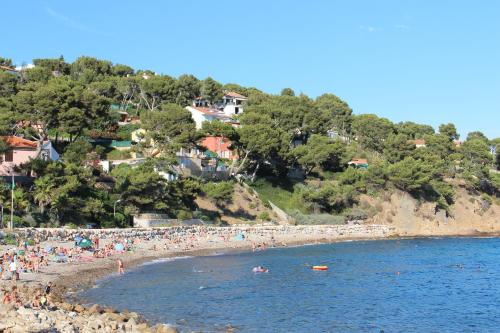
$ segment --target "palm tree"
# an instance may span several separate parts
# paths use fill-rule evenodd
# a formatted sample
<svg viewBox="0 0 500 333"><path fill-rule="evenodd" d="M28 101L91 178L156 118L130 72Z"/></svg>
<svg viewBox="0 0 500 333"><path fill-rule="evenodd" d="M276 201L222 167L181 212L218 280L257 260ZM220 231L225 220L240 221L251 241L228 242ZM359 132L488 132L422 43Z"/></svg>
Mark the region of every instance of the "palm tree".
<svg viewBox="0 0 500 333"><path fill-rule="evenodd" d="M41 213L43 214L47 206L51 205L54 199L55 192L54 185L53 181L50 179L45 177L41 177L35 181L35 185L34 200L38 203Z"/></svg>

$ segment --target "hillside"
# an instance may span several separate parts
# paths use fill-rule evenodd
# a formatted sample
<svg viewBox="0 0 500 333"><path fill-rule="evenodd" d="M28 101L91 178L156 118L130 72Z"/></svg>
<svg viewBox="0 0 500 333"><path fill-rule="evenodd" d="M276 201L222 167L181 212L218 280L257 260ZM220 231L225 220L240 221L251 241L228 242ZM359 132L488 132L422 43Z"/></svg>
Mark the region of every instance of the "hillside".
<svg viewBox="0 0 500 333"><path fill-rule="evenodd" d="M356 114L345 100L329 92L313 98L286 88L279 94L270 94L256 88L218 82L210 77L200 80L192 75L168 76L82 55L70 64L62 58L33 60L34 67L14 70L10 59L0 58L8 70L0 71L0 187L0 202L15 226L96 225L102 227L130 226L134 214L146 212L161 213L177 219L204 218L216 222L243 223L278 220L266 207L271 202L285 211L301 224L327 223L334 224L365 220L386 211L381 203L368 204L369 198L387 197L387 193L404 193L421 203L422 216L430 215L423 207L432 207L439 215L469 216L460 212L462 192L475 193L485 201L493 202L500 197L500 138L490 138L475 130L462 139L453 123L443 123L438 128L409 121L396 123L374 114ZM246 183L259 193L264 205L237 184ZM403 211L397 220L418 221ZM392 214L378 218L386 221ZM462 183L454 185L448 179ZM403 200L402 206L412 206Z"/></svg>
<svg viewBox="0 0 500 333"><path fill-rule="evenodd" d="M262 222L266 222L271 219L277 221L279 221L277 217L264 203L259 197L244 187L236 183L231 200L221 208L217 207L213 201L203 196L200 196L196 198L195 202L200 210L209 216L218 215L221 221L228 224L234 224Z"/></svg>

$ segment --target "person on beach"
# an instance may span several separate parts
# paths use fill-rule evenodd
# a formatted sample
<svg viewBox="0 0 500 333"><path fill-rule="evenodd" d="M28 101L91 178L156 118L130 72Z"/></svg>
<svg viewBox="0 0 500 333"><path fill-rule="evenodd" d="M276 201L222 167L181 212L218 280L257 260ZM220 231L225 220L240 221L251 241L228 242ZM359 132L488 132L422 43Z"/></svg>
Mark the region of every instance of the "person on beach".
<svg viewBox="0 0 500 333"><path fill-rule="evenodd" d="M15 258L10 262L9 267L9 272L10 270L12 280L15 281L19 280L19 273L17 267L17 262Z"/></svg>
<svg viewBox="0 0 500 333"><path fill-rule="evenodd" d="M53 285L51 281L49 281L49 282L45 288L45 295L49 295L51 292Z"/></svg>
<svg viewBox="0 0 500 333"><path fill-rule="evenodd" d="M120 274L124 274L124 265L121 259L119 259L117 260L118 268L118 273Z"/></svg>

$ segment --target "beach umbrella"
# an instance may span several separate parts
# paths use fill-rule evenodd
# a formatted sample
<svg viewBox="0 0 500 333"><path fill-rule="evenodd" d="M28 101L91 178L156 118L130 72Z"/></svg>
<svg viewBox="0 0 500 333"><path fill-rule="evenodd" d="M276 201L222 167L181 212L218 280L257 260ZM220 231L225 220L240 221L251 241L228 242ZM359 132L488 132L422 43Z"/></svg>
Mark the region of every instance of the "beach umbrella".
<svg viewBox="0 0 500 333"><path fill-rule="evenodd" d="M115 250L118 251L123 251L124 249L124 245L120 243L116 244L115 245Z"/></svg>
<svg viewBox="0 0 500 333"><path fill-rule="evenodd" d="M92 247L93 243L88 239L84 239L79 243L79 247L83 248L87 248Z"/></svg>

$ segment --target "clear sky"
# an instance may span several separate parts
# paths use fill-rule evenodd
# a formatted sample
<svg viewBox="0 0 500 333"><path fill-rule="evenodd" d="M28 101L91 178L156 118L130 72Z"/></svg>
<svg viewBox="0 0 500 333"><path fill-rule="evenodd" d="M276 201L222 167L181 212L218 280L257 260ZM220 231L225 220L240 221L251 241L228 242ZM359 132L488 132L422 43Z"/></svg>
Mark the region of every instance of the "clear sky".
<svg viewBox="0 0 500 333"><path fill-rule="evenodd" d="M232 82L255 87L270 93L279 93L284 86L314 97L326 92L332 92L347 101L356 113L373 113L396 121L409 120L437 126L445 122L454 122L464 138L468 131L479 130L491 138L500 136L500 1L422 0L408 1L402 0L328 1L256 0L128 1L124 0L38 1L17 0L1 6L10 13L1 15L0 27L3 37L0 43L0 56L12 58L17 64L30 63L32 58L64 56L68 62L81 55L87 55L175 76L185 73L193 74L200 78L210 76L223 83Z"/></svg>

